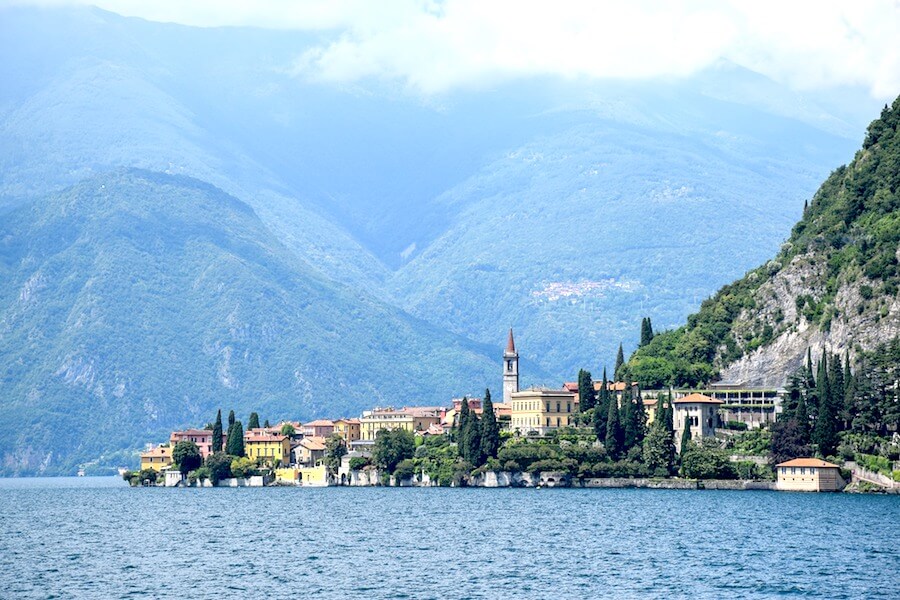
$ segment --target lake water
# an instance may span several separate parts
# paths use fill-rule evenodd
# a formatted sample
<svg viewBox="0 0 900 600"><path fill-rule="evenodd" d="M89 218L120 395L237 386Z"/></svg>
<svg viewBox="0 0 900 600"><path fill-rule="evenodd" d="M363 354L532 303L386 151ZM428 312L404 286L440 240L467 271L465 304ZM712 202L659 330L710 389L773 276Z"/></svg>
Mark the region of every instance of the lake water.
<svg viewBox="0 0 900 600"><path fill-rule="evenodd" d="M448 598L747 597L900 598L900 496L655 490L415 489L349 488L130 489L119 478L0 479L0 598L249 598Z"/></svg>

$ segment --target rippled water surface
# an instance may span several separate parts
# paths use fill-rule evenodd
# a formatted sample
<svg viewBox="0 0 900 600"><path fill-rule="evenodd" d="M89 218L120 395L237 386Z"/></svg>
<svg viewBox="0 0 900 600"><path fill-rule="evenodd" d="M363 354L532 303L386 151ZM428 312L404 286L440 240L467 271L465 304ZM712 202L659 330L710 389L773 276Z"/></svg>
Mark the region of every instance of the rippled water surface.
<svg viewBox="0 0 900 600"><path fill-rule="evenodd" d="M344 488L310 489L131 489L115 478L0 480L0 598L241 598L245 597L394 598L446 598L747 597L900 598L900 497L788 493L643 490L423 489Z"/></svg>

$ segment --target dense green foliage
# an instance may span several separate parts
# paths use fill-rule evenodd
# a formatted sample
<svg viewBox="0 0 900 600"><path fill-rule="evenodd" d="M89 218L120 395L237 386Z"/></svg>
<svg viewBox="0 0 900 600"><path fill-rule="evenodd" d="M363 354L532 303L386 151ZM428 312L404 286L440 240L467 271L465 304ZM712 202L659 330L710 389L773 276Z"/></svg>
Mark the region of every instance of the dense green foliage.
<svg viewBox="0 0 900 600"><path fill-rule="evenodd" d="M245 455L244 432L241 421L235 421L230 427L227 433L227 441L226 450L227 454L237 457L242 457Z"/></svg>
<svg viewBox="0 0 900 600"><path fill-rule="evenodd" d="M209 477L214 486L220 481L231 477L231 465L234 457L228 455L221 451L217 451L207 457L205 465L209 471Z"/></svg>
<svg viewBox="0 0 900 600"><path fill-rule="evenodd" d="M497 421L491 396L489 389L486 389L483 401L483 408L481 429L480 450L480 455L484 459L496 458L501 443L499 423Z"/></svg>
<svg viewBox="0 0 900 600"><path fill-rule="evenodd" d="M771 341L791 324L786 322L752 322L737 332L735 322L743 310L756 308L755 291L798 255L824 260L827 265L820 297L797 297L798 312L803 318L827 331L835 314L834 297L840 285L858 285L864 302L859 310L877 311L880 307L879 297L893 298L900 287L897 250L900 239L900 97L891 107L885 106L880 118L870 124L863 147L849 165L836 169L821 186L776 258L765 265L748 272L743 278L724 287L702 303L699 312L689 316L685 326L658 335L632 355L626 367L627 374L646 387L696 386L708 381L716 374L718 368Z"/></svg>
<svg viewBox="0 0 900 600"><path fill-rule="evenodd" d="M383 430L378 431L372 453L372 460L379 469L389 474L393 473L401 461L413 458L415 450L415 439L412 433L403 429Z"/></svg>
<svg viewBox="0 0 900 600"><path fill-rule="evenodd" d="M736 469L730 461L728 452L720 447L716 439L706 438L700 443L688 441L682 448L680 457L681 463L680 472L683 477L695 479L733 479L738 477Z"/></svg>
<svg viewBox="0 0 900 600"><path fill-rule="evenodd" d="M221 413L221 409L219 409L212 430L212 452L219 452L223 450L223 434Z"/></svg>
<svg viewBox="0 0 900 600"><path fill-rule="evenodd" d="M174 447L172 451L172 459L174 464L177 465L181 473L185 474L201 466L202 460L199 449L195 443L191 441L179 441Z"/></svg>
<svg viewBox="0 0 900 600"><path fill-rule="evenodd" d="M327 438L324 459L325 465L330 469L332 473L337 473L341 463L342 458L347 454L347 446L345 441L339 434L333 434Z"/></svg>
<svg viewBox="0 0 900 600"><path fill-rule="evenodd" d="M251 412L248 422L247 429L249 430L256 429L260 428L260 425L258 413L254 412Z"/></svg>

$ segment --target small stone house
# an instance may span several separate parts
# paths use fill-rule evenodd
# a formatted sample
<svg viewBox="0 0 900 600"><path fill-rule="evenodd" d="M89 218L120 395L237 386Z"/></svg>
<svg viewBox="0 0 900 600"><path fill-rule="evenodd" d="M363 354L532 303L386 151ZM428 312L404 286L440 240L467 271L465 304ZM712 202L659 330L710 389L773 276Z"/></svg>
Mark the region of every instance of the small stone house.
<svg viewBox="0 0 900 600"><path fill-rule="evenodd" d="M844 487L845 483L839 473L839 466L820 459L812 458L798 458L777 464L777 489L785 491L839 491Z"/></svg>

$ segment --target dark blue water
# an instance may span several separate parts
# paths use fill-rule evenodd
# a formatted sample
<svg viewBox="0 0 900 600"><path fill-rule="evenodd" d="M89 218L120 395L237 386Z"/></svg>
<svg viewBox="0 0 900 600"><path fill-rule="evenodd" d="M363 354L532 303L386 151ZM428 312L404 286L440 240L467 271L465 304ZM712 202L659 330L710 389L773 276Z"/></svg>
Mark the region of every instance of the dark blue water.
<svg viewBox="0 0 900 600"><path fill-rule="evenodd" d="M321 489L130 489L114 478L0 480L0 598L241 598L245 597L396 598L446 598L747 597L900 598L900 497L752 492L633 490L534 490L333 488Z"/></svg>

